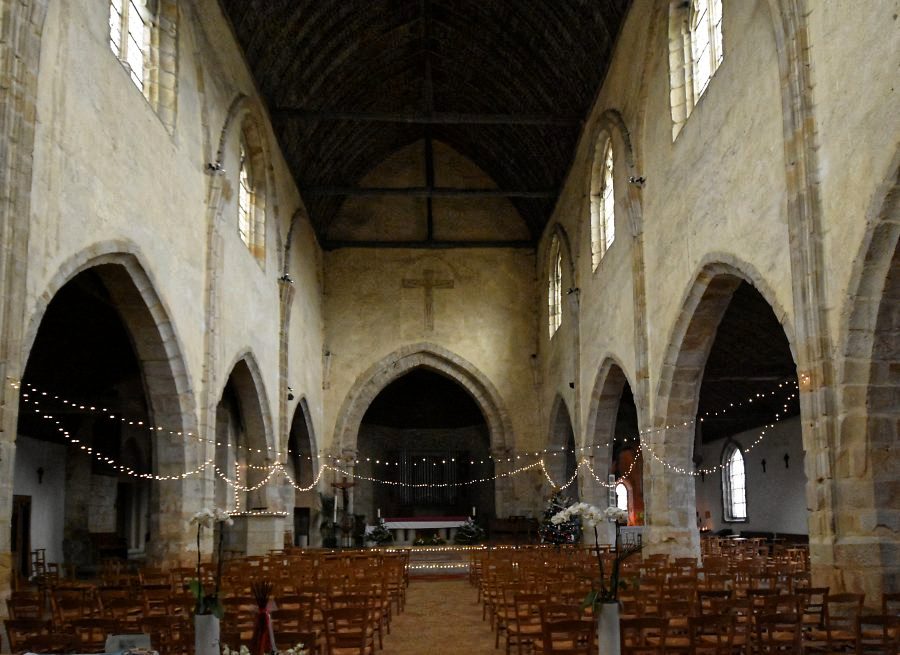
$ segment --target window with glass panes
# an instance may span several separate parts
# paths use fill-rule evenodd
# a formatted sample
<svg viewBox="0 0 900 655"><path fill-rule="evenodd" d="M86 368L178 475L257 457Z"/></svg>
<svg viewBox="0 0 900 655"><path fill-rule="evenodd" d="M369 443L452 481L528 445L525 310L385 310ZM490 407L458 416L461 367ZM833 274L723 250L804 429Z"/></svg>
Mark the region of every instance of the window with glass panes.
<svg viewBox="0 0 900 655"><path fill-rule="evenodd" d="M744 458L738 446L732 445L726 451L722 473L723 477L723 494L725 521L743 521L747 519L746 487L745 465Z"/></svg>
<svg viewBox="0 0 900 655"><path fill-rule="evenodd" d="M560 246L558 238L554 235L551 241L550 252L550 266L548 280L548 302L549 334L551 338L554 335L561 323L562 301L561 303L562 269L562 258Z"/></svg>
<svg viewBox="0 0 900 655"><path fill-rule="evenodd" d="M110 0L109 11L109 41L111 49L129 73L133 82L141 92L146 94L146 58L149 39L149 14L144 0Z"/></svg>
<svg viewBox="0 0 900 655"><path fill-rule="evenodd" d="M721 0L693 0L691 7L690 26L690 33L692 60L692 72L694 96L695 103L706 89L713 75L721 62L723 57L722 44L722 5Z"/></svg>

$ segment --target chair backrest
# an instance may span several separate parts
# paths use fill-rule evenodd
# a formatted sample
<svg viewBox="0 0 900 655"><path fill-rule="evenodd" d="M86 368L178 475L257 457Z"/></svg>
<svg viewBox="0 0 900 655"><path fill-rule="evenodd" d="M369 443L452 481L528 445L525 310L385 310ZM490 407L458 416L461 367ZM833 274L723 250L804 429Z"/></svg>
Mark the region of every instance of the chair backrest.
<svg viewBox="0 0 900 655"><path fill-rule="evenodd" d="M17 653L25 651L28 647L29 641L36 637L49 635L51 626L50 621L35 619L5 619L4 623L10 647L12 653Z"/></svg>
<svg viewBox="0 0 900 655"><path fill-rule="evenodd" d="M688 627L691 649L691 653L700 654L698 653L729 655L732 649L734 638L735 617L729 613L720 615L705 615L688 617Z"/></svg>
<svg viewBox="0 0 900 655"><path fill-rule="evenodd" d="M900 650L900 618L892 615L870 615L857 617L856 635L857 639L856 646L856 653L870 655L896 655Z"/></svg>
<svg viewBox="0 0 900 655"><path fill-rule="evenodd" d="M641 617L628 619L624 618L620 620L620 637L621 651L623 655L660 653L664 653L664 644L668 628L668 620L661 617Z"/></svg>
<svg viewBox="0 0 900 655"><path fill-rule="evenodd" d="M882 600L882 614L900 617L900 592L894 592L890 593L884 593Z"/></svg>
<svg viewBox="0 0 900 655"><path fill-rule="evenodd" d="M754 634L756 651L767 655L779 653L785 654L802 653L802 627L801 616L796 613L777 613L775 614L762 614L756 617Z"/></svg>
<svg viewBox="0 0 900 655"><path fill-rule="evenodd" d="M851 632L855 630L857 617L862 613L864 598L864 594L851 593L827 594L825 600L825 618L826 630L830 633L834 631L842 631Z"/></svg>
<svg viewBox="0 0 900 655"><path fill-rule="evenodd" d="M326 640L329 653L339 649L343 654L356 650L360 655L374 651L374 621L372 613L365 607L343 607L326 609L324 613Z"/></svg>
<svg viewBox="0 0 900 655"><path fill-rule="evenodd" d="M593 621L585 620L565 620L563 621L549 621L543 624L542 632L543 640L543 655L596 655L597 650L596 643L596 628Z"/></svg>

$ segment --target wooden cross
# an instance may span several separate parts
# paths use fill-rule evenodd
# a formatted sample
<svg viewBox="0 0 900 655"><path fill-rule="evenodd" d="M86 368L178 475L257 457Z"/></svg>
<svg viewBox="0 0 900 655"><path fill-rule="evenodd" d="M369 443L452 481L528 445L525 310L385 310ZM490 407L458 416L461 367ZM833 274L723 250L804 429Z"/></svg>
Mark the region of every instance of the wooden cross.
<svg viewBox="0 0 900 655"><path fill-rule="evenodd" d="M448 289L454 287L454 280L443 280L435 279L435 271L427 269L423 271L424 277L421 279L402 279L402 288L424 288L424 292L425 306L424 310L425 326L426 331L432 331L434 327L433 304L433 289Z"/></svg>

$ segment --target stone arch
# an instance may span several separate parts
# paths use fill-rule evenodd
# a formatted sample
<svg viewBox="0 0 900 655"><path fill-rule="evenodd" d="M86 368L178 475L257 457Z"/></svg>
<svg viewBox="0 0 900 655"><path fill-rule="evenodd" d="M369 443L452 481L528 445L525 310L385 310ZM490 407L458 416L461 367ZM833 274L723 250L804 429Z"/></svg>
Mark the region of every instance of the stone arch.
<svg viewBox="0 0 900 655"><path fill-rule="evenodd" d="M779 304L773 291L761 274L748 264L728 255L713 253L705 258L681 302L681 311L672 328L661 366L654 411L656 418L655 425L670 427L643 436L644 450L649 446L655 455L678 467L691 470L695 431L694 421L699 405L702 375L721 320L737 287L744 281L752 285L768 303L785 333L795 365L797 361L794 335L784 310ZM695 524L696 501L693 478L663 469L653 458L648 458L650 473L644 480L649 547L695 556L699 549L699 537Z"/></svg>
<svg viewBox="0 0 900 655"><path fill-rule="evenodd" d="M252 351L248 348L240 352L233 360L228 368L229 372L225 379L232 381L237 392L246 425L248 437L254 439L252 448L265 452L257 453L267 459L273 459L278 445L275 434L265 386L261 370ZM223 388L218 397L222 397Z"/></svg>
<svg viewBox="0 0 900 655"><path fill-rule="evenodd" d="M892 162L891 172L876 195L867 214L867 229L852 271L848 301L843 311L839 381L840 412L837 418L834 464L834 475L839 481L835 513L853 515L856 520L838 520L834 537L842 562L828 572L828 582L839 588L850 588L876 598L882 593L897 589L900 584L900 566L895 555L900 545L897 530L885 529L900 522L894 489L900 476L900 462L891 451L897 442L900 416L896 400L900 392L898 331L900 324L900 157L899 151Z"/></svg>
<svg viewBox="0 0 900 655"><path fill-rule="evenodd" d="M785 332L795 362L799 369L798 354L795 346L796 338L786 312L777 300L773 289L753 266L730 255L712 252L703 259L692 284L682 298L681 311L672 328L660 370L655 409L657 423L672 423L694 420L699 399L699 382L720 321L735 289L743 280L752 285L768 303Z"/></svg>
<svg viewBox="0 0 900 655"><path fill-rule="evenodd" d="M143 263L143 257L137 245L127 240L110 240L96 243L66 260L58 269L36 301L23 338L23 364L26 360L50 301L67 282L83 271L102 267L101 277L115 302L125 324L132 336L136 353L144 371L144 380L151 416L158 425L173 426L185 434L196 434L195 402L183 356L183 349L164 300L159 296L148 268Z"/></svg>
<svg viewBox="0 0 900 655"><path fill-rule="evenodd" d="M153 457L157 475L177 475L201 465L205 457L194 453L197 445L189 439L197 433L195 400L182 354L183 350L165 302L157 293L156 286L137 246L124 239L96 243L71 257L60 266L36 301L25 330L21 360L24 366L51 301L64 285L81 273L90 270L96 273L106 288L130 337L140 368L150 423L177 433L178 437L155 439ZM165 482L166 487L154 486L150 523L151 540L148 554L152 561L178 561L189 546L190 539L184 538L183 523L194 508L194 496L182 492L196 481L189 479L182 482ZM172 487L178 485L181 490L170 493Z"/></svg>
<svg viewBox="0 0 900 655"><path fill-rule="evenodd" d="M615 432L621 400L626 384L633 392L639 422L642 415L640 398L634 391L634 387L620 359L612 355L607 355L597 372L589 401L583 444L590 459L592 467L598 479L605 482L611 471L614 448ZM608 487L604 486L589 476L588 471L585 477L587 483L584 495L592 503L603 506L613 497ZM603 529L603 537L610 542L613 537L611 530ZM631 481L626 479L630 497L633 497L633 487Z"/></svg>
<svg viewBox="0 0 900 655"><path fill-rule="evenodd" d="M368 407L379 393L390 383L415 368L422 367L444 375L458 383L471 394L483 413L490 431L491 448L496 457L511 451L513 435L510 418L502 402L500 394L487 377L471 363L441 346L427 342L408 345L381 359L359 375L345 398L340 409L333 442L338 453L355 454L360 423Z"/></svg>
<svg viewBox="0 0 900 655"><path fill-rule="evenodd" d="M626 211L630 237L636 237L642 233L642 215L640 197L640 186L629 181L640 177L638 166L630 132L624 118L618 110L610 108L604 111L593 126L590 143L592 144L592 162L596 162L596 158L600 156L599 149L605 143L604 134L613 140L614 151L620 153L619 163L624 163L625 175L620 177L625 182ZM591 163L590 174L585 180L586 186L585 196L588 202L588 207L584 215L591 217L591 200L595 163Z"/></svg>
<svg viewBox="0 0 900 655"><path fill-rule="evenodd" d="M541 263L542 278L550 265L549 259L550 255L550 246L553 236L557 237L564 264L564 287L567 275L570 286L576 286L576 273L574 260L570 242L568 235L564 227L556 222L551 229L547 239L544 240L544 251L540 259Z"/></svg>
<svg viewBox="0 0 900 655"><path fill-rule="evenodd" d="M558 394L555 398L551 409L548 439L548 446L543 457L547 472L555 484L564 486L578 470L578 449L575 442L574 425L569 407L562 396ZM577 479L567 490L570 497L578 492Z"/></svg>
<svg viewBox="0 0 900 655"><path fill-rule="evenodd" d="M292 433L296 422L301 421L308 439L309 455L309 469L314 477L319 470L320 462L319 451L313 423L306 397L304 396L298 402L294 410L290 428ZM310 483L300 479L298 471L296 481L305 485ZM290 441L287 446L290 447Z"/></svg>
<svg viewBox="0 0 900 655"><path fill-rule="evenodd" d="M625 371L624 367L619 359L612 355L607 355L598 370L590 397L583 443L584 448L592 445L596 448L597 444L608 443L610 454L612 447L616 418L620 398L626 384L633 390L635 388ZM638 407L638 416L641 417L641 399L635 395L635 402Z"/></svg>
<svg viewBox="0 0 900 655"><path fill-rule="evenodd" d="M270 225L276 228L273 233L277 240L272 246L275 252L277 269L281 271L284 267L283 239L277 220L278 199L272 157L273 149L265 111L258 99L239 93L232 101L220 132L215 162L210 165L213 171L227 173L226 159L232 139L243 139L247 146L247 155L250 161L250 166L255 176L254 183L262 192L257 200L257 210L263 217L257 219L257 227L262 230L264 251L261 255L254 253L264 265L270 249L268 243Z"/></svg>

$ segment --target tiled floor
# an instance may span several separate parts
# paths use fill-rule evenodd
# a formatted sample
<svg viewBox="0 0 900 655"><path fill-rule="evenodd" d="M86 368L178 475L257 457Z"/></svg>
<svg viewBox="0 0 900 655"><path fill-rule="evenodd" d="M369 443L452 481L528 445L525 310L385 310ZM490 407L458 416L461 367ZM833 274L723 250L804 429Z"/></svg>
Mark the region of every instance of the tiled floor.
<svg viewBox="0 0 900 655"><path fill-rule="evenodd" d="M503 655L503 643L499 651L494 649L494 637L488 621L481 621L482 610L477 601L477 591L465 579L453 580L413 580L409 585L405 612L393 618L391 634L385 636L383 655Z"/></svg>

